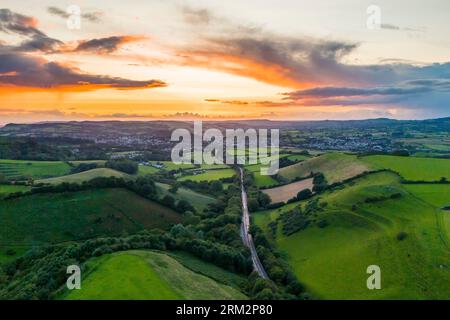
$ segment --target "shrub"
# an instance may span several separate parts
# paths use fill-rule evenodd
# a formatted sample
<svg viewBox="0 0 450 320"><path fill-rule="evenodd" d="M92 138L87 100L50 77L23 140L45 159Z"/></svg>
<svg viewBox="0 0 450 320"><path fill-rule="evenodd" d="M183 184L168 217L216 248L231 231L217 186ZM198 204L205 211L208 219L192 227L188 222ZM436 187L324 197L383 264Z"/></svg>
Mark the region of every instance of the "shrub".
<svg viewBox="0 0 450 320"><path fill-rule="evenodd" d="M397 237L397 240L401 241L405 239L406 238L408 234L406 232L402 231L398 233L396 239Z"/></svg>

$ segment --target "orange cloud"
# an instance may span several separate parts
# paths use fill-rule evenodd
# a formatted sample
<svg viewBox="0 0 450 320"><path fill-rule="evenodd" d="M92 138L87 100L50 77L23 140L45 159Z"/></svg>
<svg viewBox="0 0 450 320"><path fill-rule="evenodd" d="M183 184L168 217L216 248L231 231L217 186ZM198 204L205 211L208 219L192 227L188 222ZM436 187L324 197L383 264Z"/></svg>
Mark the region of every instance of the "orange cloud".
<svg viewBox="0 0 450 320"><path fill-rule="evenodd" d="M181 53L185 65L194 66L223 71L240 76L252 78L266 83L289 88L301 88L313 86L315 84L305 79L298 79L298 76L293 77L291 69L273 63L261 62L254 59L236 55L216 52L196 51L196 52Z"/></svg>

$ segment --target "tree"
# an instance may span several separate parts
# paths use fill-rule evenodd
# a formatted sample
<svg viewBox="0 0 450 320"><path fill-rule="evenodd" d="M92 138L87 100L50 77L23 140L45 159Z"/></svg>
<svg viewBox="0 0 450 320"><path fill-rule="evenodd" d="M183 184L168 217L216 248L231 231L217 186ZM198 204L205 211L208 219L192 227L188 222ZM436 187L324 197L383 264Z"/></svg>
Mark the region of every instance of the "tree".
<svg viewBox="0 0 450 320"><path fill-rule="evenodd" d="M179 184L177 183L174 184L167 190L171 193L176 194L176 192L177 192L179 188Z"/></svg>
<svg viewBox="0 0 450 320"><path fill-rule="evenodd" d="M297 195L297 200L302 200L309 199L312 195L312 193L310 189L302 189L304 190L299 191Z"/></svg>
<svg viewBox="0 0 450 320"><path fill-rule="evenodd" d="M325 190L328 185L327 181L323 173L319 173L315 175L313 179L313 191L318 192Z"/></svg>
<svg viewBox="0 0 450 320"><path fill-rule="evenodd" d="M259 203L257 199L253 198L249 198L251 199L248 199L248 210L252 212L256 211L259 207Z"/></svg>
<svg viewBox="0 0 450 320"><path fill-rule="evenodd" d="M223 185L221 181L217 180L216 180L211 183L211 190L214 192L219 192L223 191Z"/></svg>
<svg viewBox="0 0 450 320"><path fill-rule="evenodd" d="M174 208L175 206L175 200L172 196L168 195L167 195L163 197L161 201L162 204L171 208Z"/></svg>
<svg viewBox="0 0 450 320"><path fill-rule="evenodd" d="M188 201L184 200L179 200L175 208L177 212L183 213L187 211L191 211L194 212L195 210L195 209Z"/></svg>

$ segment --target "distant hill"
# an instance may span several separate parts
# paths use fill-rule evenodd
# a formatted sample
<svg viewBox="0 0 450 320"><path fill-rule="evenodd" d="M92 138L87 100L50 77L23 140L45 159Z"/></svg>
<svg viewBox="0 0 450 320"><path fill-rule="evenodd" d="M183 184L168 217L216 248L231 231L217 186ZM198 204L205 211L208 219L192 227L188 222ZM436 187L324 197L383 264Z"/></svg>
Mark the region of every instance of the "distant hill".
<svg viewBox="0 0 450 320"><path fill-rule="evenodd" d="M70 137L75 133L78 138L92 139L93 136L130 135L143 135L151 133L154 137L167 137L169 132L176 128L183 128L192 129L192 121L79 121L71 121L67 122L51 122L28 124L17 124L11 123L6 125L0 129L0 136L20 136L43 137ZM391 126L405 127L418 126L426 126L431 128L437 126L442 127L446 130L450 130L450 117L433 119L423 120L399 120L384 118L357 120L332 120L310 121L275 121L262 119L225 121L203 121L203 128L206 129L214 127L224 130L228 128L274 128L287 129L354 128L365 128Z"/></svg>

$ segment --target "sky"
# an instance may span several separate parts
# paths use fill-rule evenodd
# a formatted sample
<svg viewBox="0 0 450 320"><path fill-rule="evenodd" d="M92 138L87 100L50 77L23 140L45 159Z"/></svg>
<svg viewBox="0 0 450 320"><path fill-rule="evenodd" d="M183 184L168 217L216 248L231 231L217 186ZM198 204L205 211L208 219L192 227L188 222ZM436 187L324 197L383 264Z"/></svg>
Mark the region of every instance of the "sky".
<svg viewBox="0 0 450 320"><path fill-rule="evenodd" d="M236 0L172 1L166 0L128 1L72 0L68 1L2 0L0 4L0 124L76 120L107 120L202 119L207 120L246 119L299 120L388 118L403 119L424 119L450 116L450 0L375 1L355 0L330 1L270 0Z"/></svg>

